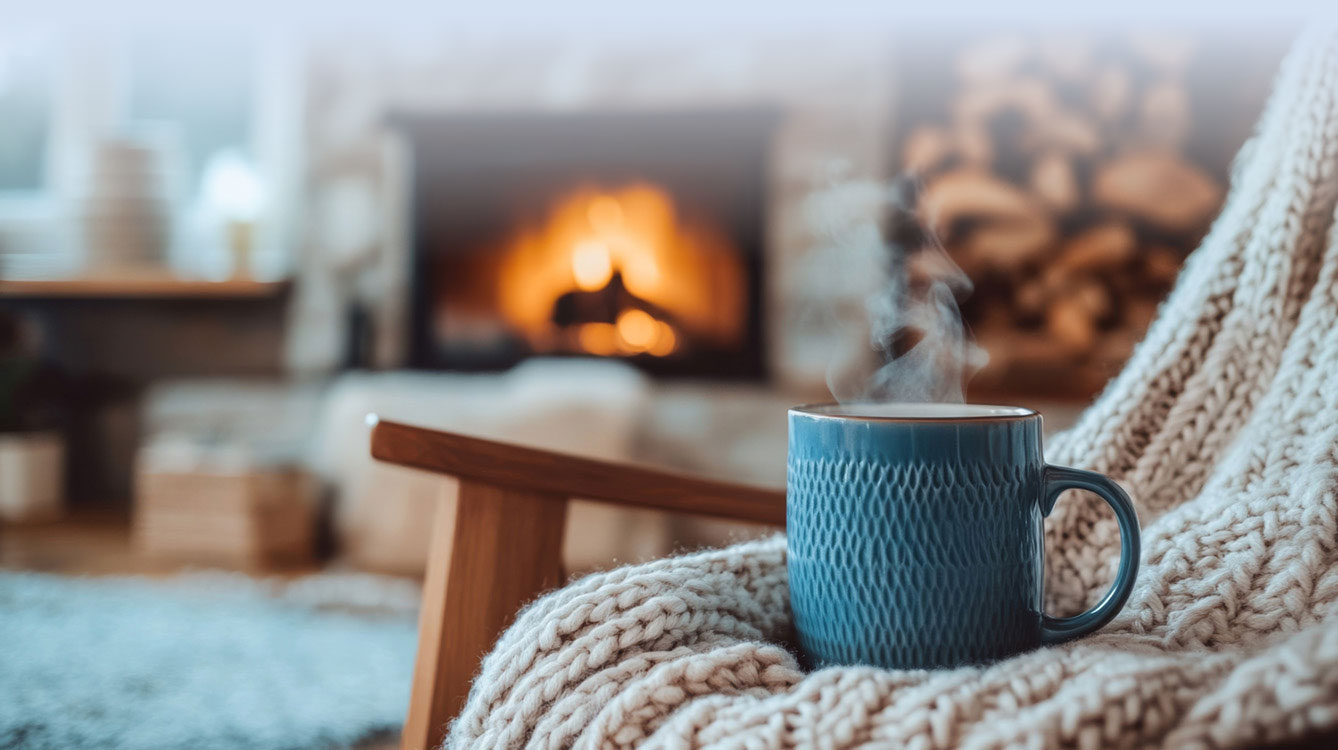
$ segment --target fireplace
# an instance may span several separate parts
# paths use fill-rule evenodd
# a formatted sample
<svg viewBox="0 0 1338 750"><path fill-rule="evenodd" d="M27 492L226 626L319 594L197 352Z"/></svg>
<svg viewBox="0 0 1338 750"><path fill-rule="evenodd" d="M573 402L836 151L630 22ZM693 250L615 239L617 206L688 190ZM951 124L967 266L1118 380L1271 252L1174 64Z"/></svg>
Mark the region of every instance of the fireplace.
<svg viewBox="0 0 1338 750"><path fill-rule="evenodd" d="M765 376L763 284L766 167L775 115L759 109L630 113L532 114L410 114L394 118L410 148L412 279L409 364L428 369L496 371L535 355L619 358L657 375L758 379Z"/></svg>

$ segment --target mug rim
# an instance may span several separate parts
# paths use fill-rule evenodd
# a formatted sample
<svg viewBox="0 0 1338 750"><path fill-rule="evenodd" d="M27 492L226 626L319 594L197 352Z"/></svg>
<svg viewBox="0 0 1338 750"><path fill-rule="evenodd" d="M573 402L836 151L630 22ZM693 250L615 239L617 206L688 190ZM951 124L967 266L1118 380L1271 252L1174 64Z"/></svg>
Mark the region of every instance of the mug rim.
<svg viewBox="0 0 1338 750"><path fill-rule="evenodd" d="M844 404L833 402L822 402L799 405L789 409L789 414L821 419L849 421L932 423L1014 421L1040 418L1040 413L1026 407L985 404L948 404L932 402L868 402ZM897 407L916 407L922 409L928 407L932 410L936 407L953 408L975 413L934 415L930 414L861 414L856 412L862 407L867 408L893 410ZM843 414L842 410L857 410Z"/></svg>

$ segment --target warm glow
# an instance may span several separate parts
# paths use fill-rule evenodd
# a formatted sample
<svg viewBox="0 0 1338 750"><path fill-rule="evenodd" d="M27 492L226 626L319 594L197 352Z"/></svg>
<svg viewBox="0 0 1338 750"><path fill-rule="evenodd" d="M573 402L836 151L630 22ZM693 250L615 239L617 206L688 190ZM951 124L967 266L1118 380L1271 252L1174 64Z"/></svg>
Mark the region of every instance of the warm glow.
<svg viewBox="0 0 1338 750"><path fill-rule="evenodd" d="M747 299L745 269L739 255L719 231L710 226L682 220L670 195L657 186L640 183L613 190L579 188L557 200L542 224L519 230L506 241L498 274L497 300L507 323L524 336L536 351L583 351L604 356L616 354L666 356L684 349L687 341L721 347L736 346L745 333Z"/></svg>
<svg viewBox="0 0 1338 750"><path fill-rule="evenodd" d="M617 332L623 344L631 351L640 352L649 349L655 342L658 334L657 321L646 312L639 310L627 310L620 314L617 321Z"/></svg>
<svg viewBox="0 0 1338 750"><path fill-rule="evenodd" d="M613 273L612 261L607 247L602 241L593 239L581 242L574 249L572 259L572 269L577 286L583 291L594 291L605 287L609 282Z"/></svg>
<svg viewBox="0 0 1338 750"><path fill-rule="evenodd" d="M587 215L592 229L601 234L610 234L621 229L623 222L623 213L622 206L615 197L604 195L591 200Z"/></svg>
<svg viewBox="0 0 1338 750"><path fill-rule="evenodd" d="M623 270L624 279L629 290L636 294L643 296L648 296L654 293L660 282L660 273L652 253L643 250L639 252L626 253L626 261Z"/></svg>
<svg viewBox="0 0 1338 750"><path fill-rule="evenodd" d="M581 348L590 353L602 356L609 356L615 354L618 349L618 332L614 325L603 323L587 323L580 327L578 337Z"/></svg>
<svg viewBox="0 0 1338 750"><path fill-rule="evenodd" d="M657 337L653 344L649 347L647 352L655 356L667 356L675 351L677 343L673 328L662 321L657 323Z"/></svg>

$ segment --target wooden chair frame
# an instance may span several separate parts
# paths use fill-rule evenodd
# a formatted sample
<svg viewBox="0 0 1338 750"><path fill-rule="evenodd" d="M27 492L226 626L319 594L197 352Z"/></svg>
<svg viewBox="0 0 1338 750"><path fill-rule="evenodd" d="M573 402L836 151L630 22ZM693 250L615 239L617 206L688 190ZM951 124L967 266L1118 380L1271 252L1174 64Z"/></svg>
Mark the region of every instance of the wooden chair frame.
<svg viewBox="0 0 1338 750"><path fill-rule="evenodd" d="M459 478L459 492L438 504L425 579L411 701L401 740L403 750L427 750L440 746L451 719L460 711L482 657L525 602L563 582L560 553L569 499L600 500L618 505L784 526L785 491L684 477L667 472L532 449L377 419L372 430L371 455L378 460Z"/></svg>

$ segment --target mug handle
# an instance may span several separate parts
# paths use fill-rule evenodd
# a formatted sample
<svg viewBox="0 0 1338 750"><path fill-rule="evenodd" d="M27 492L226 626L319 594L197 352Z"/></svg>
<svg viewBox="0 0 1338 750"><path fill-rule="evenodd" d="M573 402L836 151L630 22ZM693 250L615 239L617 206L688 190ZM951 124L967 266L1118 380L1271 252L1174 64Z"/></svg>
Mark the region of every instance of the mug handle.
<svg viewBox="0 0 1338 750"><path fill-rule="evenodd" d="M1102 497L1114 511L1120 528L1121 554L1119 569L1110 588L1098 604L1090 610L1071 617L1056 618L1042 613L1041 632L1042 642L1046 644L1060 643L1094 632L1112 620L1127 601L1134 585L1139 564L1140 546L1139 526L1135 510L1129 497L1113 480L1099 473L1066 467L1047 465L1044 472L1041 508L1042 516L1048 516L1062 492L1069 489L1080 489L1092 492Z"/></svg>

